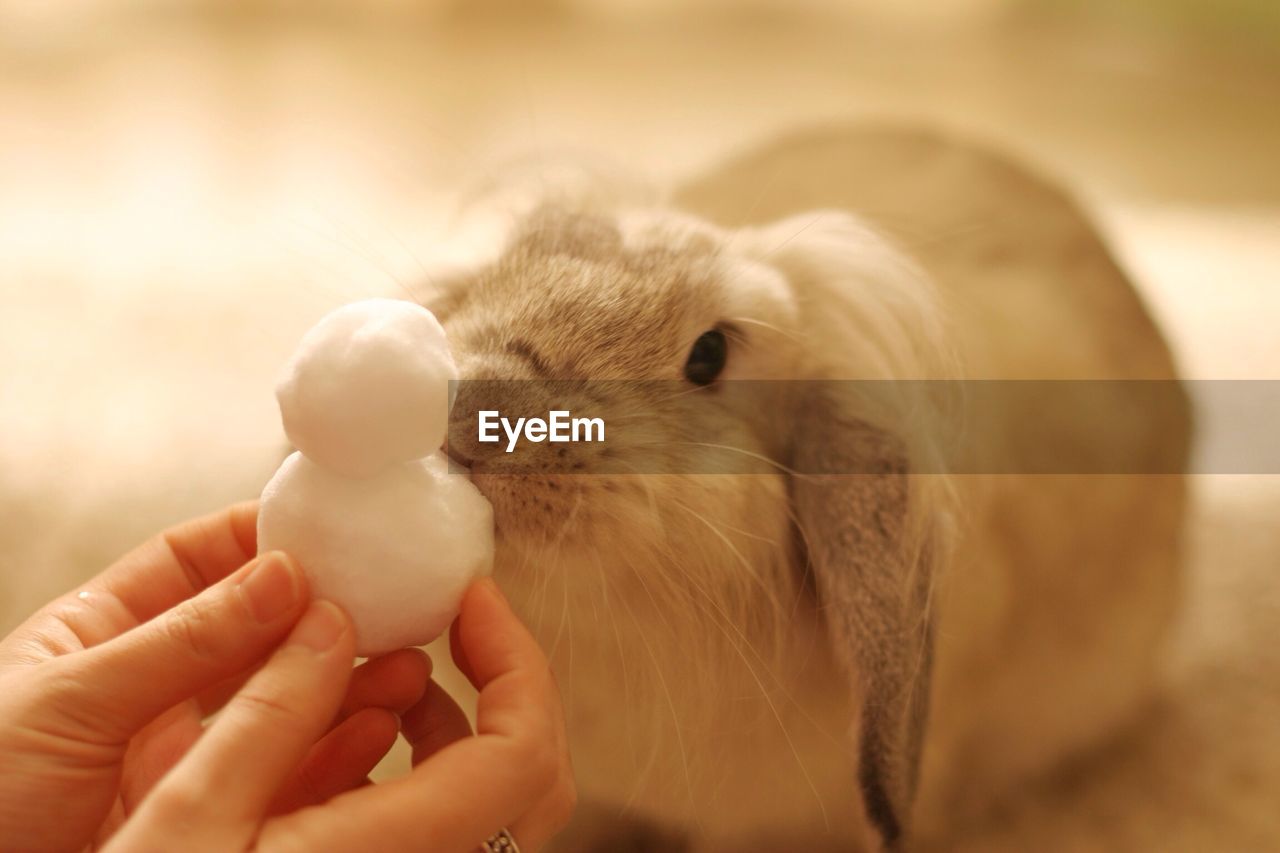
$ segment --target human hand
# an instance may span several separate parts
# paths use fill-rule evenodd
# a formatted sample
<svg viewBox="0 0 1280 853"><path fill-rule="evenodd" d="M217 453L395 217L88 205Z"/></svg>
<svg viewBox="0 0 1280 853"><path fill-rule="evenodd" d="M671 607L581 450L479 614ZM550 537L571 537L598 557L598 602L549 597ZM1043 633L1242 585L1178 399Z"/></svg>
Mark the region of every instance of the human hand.
<svg viewBox="0 0 1280 853"><path fill-rule="evenodd" d="M417 819L423 810L405 788L469 790L448 780L449 764L466 763L511 777L506 788L484 775L484 789L463 804L469 815L449 815L434 849L484 822L489 834L519 805L531 850L559 826L572 796L558 703L541 653L491 588L467 596L475 615L458 621L479 626L505 643L479 643L475 659L500 668L471 670L500 694L490 729L481 716L481 736L441 754L440 767L387 787L389 796L377 800L329 798L367 783L366 774L397 737L395 710L414 723L415 762L465 730L465 717L429 679L429 662L419 650L401 650L351 671L351 629L341 611L325 602L307 606L303 576L286 557L271 554L224 577L253 553L256 506L246 505L174 529L130 554L83 588L50 604L0 644L0 752L7 769L0 781L0 847L25 850L74 849L115 836L112 847L207 846L218 849L263 845L282 846L312 831L325 812L298 808L327 801L343 804L345 830L360 839L349 844L328 831L308 847L334 849L366 843L380 826L401 834L380 845L410 847L431 834L430 822L414 822L416 834L394 816L396 801ZM230 702L216 725L203 737L201 719L240 684L293 627L290 639ZM503 713L501 692L508 685L537 712ZM195 790L206 792L173 824L171 806ZM533 756L524 767L497 763L514 757ZM305 649L329 642L322 652Z"/></svg>
<svg viewBox="0 0 1280 853"><path fill-rule="evenodd" d="M481 580L467 592L451 637L456 663L479 690L475 736L459 706L432 681L422 699L403 715L403 730L413 747L414 769L407 777L352 789L317 807L272 817L273 785L281 783L323 727L340 695L341 675L351 655L352 631L341 611L329 604L313 606L277 653L229 704L207 733L160 783L107 846L109 851L186 849L231 850L426 850L438 853L468 853L506 826L526 853L538 850L569 821L575 798L559 699L546 659L490 579Z"/></svg>

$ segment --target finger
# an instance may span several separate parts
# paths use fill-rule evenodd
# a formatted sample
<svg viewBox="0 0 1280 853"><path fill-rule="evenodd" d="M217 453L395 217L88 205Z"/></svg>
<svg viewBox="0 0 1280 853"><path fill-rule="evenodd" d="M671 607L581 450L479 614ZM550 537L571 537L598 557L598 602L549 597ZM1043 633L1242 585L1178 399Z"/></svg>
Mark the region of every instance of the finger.
<svg viewBox="0 0 1280 853"><path fill-rule="evenodd" d="M257 502L248 502L184 523L150 539L84 585L56 599L27 620L16 634L38 640L34 645L52 657L95 646L137 626L217 582L251 558L256 550Z"/></svg>
<svg viewBox="0 0 1280 853"><path fill-rule="evenodd" d="M162 712L227 677L245 669L269 653L289 631L306 605L306 581L297 563L280 552L270 552L186 603L108 642L55 661L53 665L64 674L72 711L82 720L90 716L95 732L120 738L130 737Z"/></svg>
<svg viewBox="0 0 1280 853"><path fill-rule="evenodd" d="M284 814L307 806L320 804L337 795L367 782L368 775L391 748L398 736L399 724L395 714L383 708L365 708L348 717L313 746L282 793L275 800L270 810L271 814Z"/></svg>
<svg viewBox="0 0 1280 853"><path fill-rule="evenodd" d="M544 656L526 629L520 624L491 582L481 582L470 588L463 601L459 634L480 689L477 735L457 741L419 765L407 777L349 792L331 800L325 809L299 812L268 823L260 839L263 848L288 844L302 847L471 850L503 826L518 820L560 785L568 765L555 730L560 724L559 704ZM546 823L555 824L565 815L555 814Z"/></svg>
<svg viewBox="0 0 1280 853"><path fill-rule="evenodd" d="M414 765L433 755L448 745L472 734L471 726L465 714L452 697L433 680L427 684L424 696L401 716L401 728L412 749L412 761Z"/></svg>
<svg viewBox="0 0 1280 853"><path fill-rule="evenodd" d="M87 589L108 592L122 603L140 624L222 580L254 556L257 550L256 537L257 501L238 504L168 529L124 556L88 584Z"/></svg>
<svg viewBox="0 0 1280 853"><path fill-rule="evenodd" d="M558 693L548 662L534 638L511 610L506 600L491 579L485 579L468 589L458 621L458 638L468 664L468 677L478 692L476 733L520 737L532 734L558 739L562 730L562 712ZM536 704L526 703L531 698Z"/></svg>
<svg viewBox="0 0 1280 853"><path fill-rule="evenodd" d="M204 717L211 716L221 709L237 693L242 689L267 660L263 659L245 670L221 680L209 687L204 689L194 697Z"/></svg>
<svg viewBox="0 0 1280 853"><path fill-rule="evenodd" d="M430 679L433 664L426 652L418 648L406 648L366 661L354 670L349 687L339 710L339 721L365 708L375 707L388 709L398 714L403 714L422 698Z"/></svg>
<svg viewBox="0 0 1280 853"><path fill-rule="evenodd" d="M509 689L514 693L525 689L545 699L545 711L540 721L543 725L543 745L553 766L544 784L544 792L534 805L517 818L508 820L504 825L524 851L535 851L545 845L566 826L576 805L577 797L564 729L563 710L553 676L534 640L515 618L495 584L478 589L481 594L492 593L497 600L485 599L483 607L477 607L468 612L468 619L457 619L458 638L471 672L473 683L480 691L477 713L477 731L518 732L526 729L533 720L525 721L512 714L512 703L504 700L501 691ZM514 684L511 673L527 672L532 676L528 685ZM528 653L535 649L542 666L536 670ZM519 628L519 633L504 633L512 622ZM528 640L527 644L514 641L521 633ZM513 642L497 642L504 636L511 638Z"/></svg>
<svg viewBox="0 0 1280 853"><path fill-rule="evenodd" d="M431 674L433 664L426 652L418 648L406 648L369 660L355 668L336 721L340 722L363 708L374 707L386 708L398 714L402 713L420 699ZM256 671L256 667L223 680L200 693L196 698L204 714L212 715L243 687Z"/></svg>
<svg viewBox="0 0 1280 853"><path fill-rule="evenodd" d="M125 758L120 787L121 800L126 814L132 813L157 782L173 767L198 739L203 731L201 719L197 706L190 702L183 702L169 709L147 726L131 740Z"/></svg>
<svg viewBox="0 0 1280 853"><path fill-rule="evenodd" d="M267 664L224 709L221 715L147 799L122 833L137 832L137 838L166 839L180 833L184 841L197 839L206 849L224 849L247 845L283 785L333 719L347 684L354 655L354 638L349 619L338 607L326 601L313 602L288 639Z"/></svg>

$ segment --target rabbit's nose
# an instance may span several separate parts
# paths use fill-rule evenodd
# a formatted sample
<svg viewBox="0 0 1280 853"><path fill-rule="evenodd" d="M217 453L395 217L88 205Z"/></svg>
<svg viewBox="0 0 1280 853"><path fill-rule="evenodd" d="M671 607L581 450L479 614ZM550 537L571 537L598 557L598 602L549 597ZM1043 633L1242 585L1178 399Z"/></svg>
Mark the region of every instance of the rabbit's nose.
<svg viewBox="0 0 1280 853"><path fill-rule="evenodd" d="M490 382L471 380L459 383L456 399L451 411L448 430L442 450L454 463L474 471L483 467L486 460L492 458L491 447L479 443L476 428L477 411L497 405L492 400L493 395Z"/></svg>

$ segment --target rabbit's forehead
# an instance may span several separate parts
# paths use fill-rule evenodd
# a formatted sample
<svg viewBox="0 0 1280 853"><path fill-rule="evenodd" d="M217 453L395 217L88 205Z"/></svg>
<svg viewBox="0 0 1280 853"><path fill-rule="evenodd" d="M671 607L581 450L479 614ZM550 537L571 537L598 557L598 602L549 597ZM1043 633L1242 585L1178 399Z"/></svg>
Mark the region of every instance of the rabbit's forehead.
<svg viewBox="0 0 1280 853"><path fill-rule="evenodd" d="M663 209L644 209L620 212L606 221L592 217L590 229L580 222L564 226L576 232L577 239L611 233L615 239L604 238L575 252L563 249L573 241L553 231L523 245L525 251L514 253L504 277L519 297L505 299L518 314L554 313L587 321L586 329L597 325L593 320L620 321L639 332L656 335L667 329L683 336L700 334L710 325L737 317L790 324L797 312L793 291L782 274L735 239L735 233L682 213Z"/></svg>
<svg viewBox="0 0 1280 853"><path fill-rule="evenodd" d="M776 269L737 250L734 234L678 214L639 212L606 219L544 214L499 260L472 279L455 324L445 320L454 341L474 351L535 350L543 361L556 366L572 365L591 375L652 375L666 371L677 375L690 347L700 334L721 324L736 325L749 336L753 329L793 325L796 312L790 287Z"/></svg>
<svg viewBox="0 0 1280 853"><path fill-rule="evenodd" d="M750 253L750 247L741 241L740 234L679 211L658 208L624 211L617 215L617 224L625 249L638 254L667 251L709 261L709 278L716 282L716 293L724 320L730 322L736 318L790 325L796 319L797 309L793 292L783 275L763 258Z"/></svg>
<svg viewBox="0 0 1280 853"><path fill-rule="evenodd" d="M717 266L709 257L682 257L672 253L656 252L622 262L603 259L549 258L525 263L511 278L517 293L504 303L511 308L503 313L511 329L580 363L626 361L634 366L679 358L696 335L720 320L726 302Z"/></svg>

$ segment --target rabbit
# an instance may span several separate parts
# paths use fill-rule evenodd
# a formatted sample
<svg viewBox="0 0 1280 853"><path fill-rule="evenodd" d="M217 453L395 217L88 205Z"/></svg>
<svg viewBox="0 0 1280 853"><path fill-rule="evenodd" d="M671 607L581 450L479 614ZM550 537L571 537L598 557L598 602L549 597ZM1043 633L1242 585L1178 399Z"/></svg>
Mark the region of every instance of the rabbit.
<svg viewBox="0 0 1280 853"><path fill-rule="evenodd" d="M888 850L934 839L1136 719L1154 684L1158 651L1176 610L1191 416L1169 348L1136 292L1080 209L1058 189L986 147L927 129L857 124L813 129L770 142L684 183L662 199L633 203L598 189L529 205L495 258L437 279L422 299L446 328L463 380L602 380L575 402L596 407L613 433L605 443L529 446L537 468L515 475L492 448L480 446L460 392L448 443L495 509L496 575L549 654L564 694L583 817L559 850ZM949 475L935 425L946 410L926 382L877 383L884 393L839 395L830 380L956 379L1163 379L1172 390L1158 407L1096 425L1085 454L1104 465L1140 456L1153 462L1149 473L1037 473L1019 468L1029 448L1017 427L1035 413L1011 403L969 437L970 467ZM533 384L504 383L504 409L545 411ZM698 471L706 447L732 447L727 474ZM726 391L736 380L764 380L748 403ZM654 396L634 380L650 380L684 392Z"/></svg>

